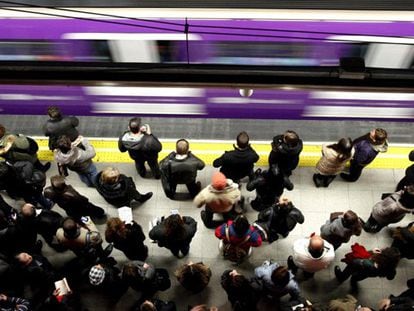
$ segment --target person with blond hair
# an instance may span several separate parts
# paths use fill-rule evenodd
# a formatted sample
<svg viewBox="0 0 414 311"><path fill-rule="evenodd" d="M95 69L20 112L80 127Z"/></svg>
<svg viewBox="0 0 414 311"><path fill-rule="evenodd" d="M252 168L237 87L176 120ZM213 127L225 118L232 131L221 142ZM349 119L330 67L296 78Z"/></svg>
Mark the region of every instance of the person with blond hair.
<svg viewBox="0 0 414 311"><path fill-rule="evenodd" d="M118 169L113 167L107 167L97 175L97 181L96 188L97 190L107 202L113 205L118 208L125 206L130 206L135 201L140 203L144 203L152 197L153 193L149 192L145 194L141 194L136 188L136 186L132 178L120 173Z"/></svg>

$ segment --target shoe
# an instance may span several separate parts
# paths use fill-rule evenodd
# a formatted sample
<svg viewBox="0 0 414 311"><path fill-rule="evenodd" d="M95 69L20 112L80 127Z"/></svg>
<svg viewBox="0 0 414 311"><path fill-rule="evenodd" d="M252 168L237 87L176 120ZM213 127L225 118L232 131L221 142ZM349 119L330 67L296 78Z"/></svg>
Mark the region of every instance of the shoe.
<svg viewBox="0 0 414 311"><path fill-rule="evenodd" d="M200 213L200 216L204 224L206 224L207 220L206 217L206 213L203 209Z"/></svg>
<svg viewBox="0 0 414 311"><path fill-rule="evenodd" d="M339 282L343 282L344 280L342 273L342 270L338 267L340 266L335 266L334 271L336 277Z"/></svg>
<svg viewBox="0 0 414 311"><path fill-rule="evenodd" d="M313 178L313 181L316 187L318 188L322 186L320 181L317 179L317 175L315 173L312 178Z"/></svg>
<svg viewBox="0 0 414 311"><path fill-rule="evenodd" d="M149 192L143 195L141 195L141 197L138 201L141 203L143 203L147 201L153 196L153 192Z"/></svg>
<svg viewBox="0 0 414 311"><path fill-rule="evenodd" d="M37 240L34 246L34 249L33 249L35 253L39 253L40 255L43 246L43 242L41 240Z"/></svg>
<svg viewBox="0 0 414 311"><path fill-rule="evenodd" d="M46 163L45 163L41 169L42 172L45 172L49 170L51 166L51 164L52 163L48 162Z"/></svg>
<svg viewBox="0 0 414 311"><path fill-rule="evenodd" d="M145 178L146 174L146 170L145 165L143 168L137 169L138 174L143 178Z"/></svg>
<svg viewBox="0 0 414 311"><path fill-rule="evenodd" d="M161 173L158 172L154 174L154 178L158 180L161 178Z"/></svg>
<svg viewBox="0 0 414 311"><path fill-rule="evenodd" d="M340 176L343 180L350 182L352 182L351 178L350 180L350 175L345 173L341 173Z"/></svg>
<svg viewBox="0 0 414 311"><path fill-rule="evenodd" d="M113 243L111 243L106 247L105 248L103 251L103 254L102 254L104 258L108 257L111 253L112 252L114 247Z"/></svg>
<svg viewBox="0 0 414 311"><path fill-rule="evenodd" d="M284 176L283 180L284 184L284 186L288 191L292 191L294 187L293 183L290 180L288 176Z"/></svg>
<svg viewBox="0 0 414 311"><path fill-rule="evenodd" d="M293 257L291 256L289 256L287 260L287 264L289 269L294 274L296 274L298 269L296 265L294 264Z"/></svg>

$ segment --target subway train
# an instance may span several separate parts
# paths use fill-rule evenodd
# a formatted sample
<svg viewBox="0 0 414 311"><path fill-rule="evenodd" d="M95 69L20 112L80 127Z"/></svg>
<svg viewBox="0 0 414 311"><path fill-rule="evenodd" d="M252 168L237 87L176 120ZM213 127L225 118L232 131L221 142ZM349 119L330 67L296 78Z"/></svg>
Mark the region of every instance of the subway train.
<svg viewBox="0 0 414 311"><path fill-rule="evenodd" d="M227 19L218 9L214 15L200 11L169 10L165 15L163 10L119 9L107 10L99 9L41 9L16 7L0 9L0 61L46 61L107 62L226 64L277 66L336 66L342 57L363 57L367 67L403 69L412 69L414 65L414 24L409 14L399 13L379 22L375 17L384 19L384 15L355 15L326 13L323 20L319 12L295 15L293 11L279 19L272 19L267 15L234 12ZM81 115L122 115L135 114L213 118L352 119L366 119L404 121L414 118L414 93L383 93L379 91L361 92L357 91L289 88L248 90L209 88L176 88L132 87L107 83L94 86L13 85L0 85L0 114L44 114L48 105L60 105L66 113Z"/></svg>

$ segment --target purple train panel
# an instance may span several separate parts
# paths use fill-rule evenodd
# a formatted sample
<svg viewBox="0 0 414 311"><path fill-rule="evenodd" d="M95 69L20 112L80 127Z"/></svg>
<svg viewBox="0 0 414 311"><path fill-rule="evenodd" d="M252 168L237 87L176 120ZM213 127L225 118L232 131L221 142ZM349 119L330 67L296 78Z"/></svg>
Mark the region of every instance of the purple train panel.
<svg viewBox="0 0 414 311"><path fill-rule="evenodd" d="M238 89L214 88L209 89L199 88L185 88L127 87L112 85L83 87L77 86L44 86L0 85L0 114L45 115L48 105L59 105L66 114L90 116L138 115L166 117L220 118L263 119L320 119L325 120L358 119L398 121L412 121L414 117L414 93L389 93L288 89L256 89L250 97L240 96Z"/></svg>

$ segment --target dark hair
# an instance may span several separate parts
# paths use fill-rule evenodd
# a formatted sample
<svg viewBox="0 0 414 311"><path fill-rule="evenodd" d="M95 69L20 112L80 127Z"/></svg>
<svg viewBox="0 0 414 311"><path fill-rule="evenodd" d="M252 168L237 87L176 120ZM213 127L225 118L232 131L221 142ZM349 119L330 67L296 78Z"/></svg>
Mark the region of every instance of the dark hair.
<svg viewBox="0 0 414 311"><path fill-rule="evenodd" d="M65 189L66 186L64 177L59 175L55 175L50 178L51 184L51 186L55 189L61 190Z"/></svg>
<svg viewBox="0 0 414 311"><path fill-rule="evenodd" d="M62 118L61 112L59 107L55 106L49 106L47 112L50 118L59 120L60 119Z"/></svg>
<svg viewBox="0 0 414 311"><path fill-rule="evenodd" d="M189 148L189 144L187 140L183 139L179 139L176 143L176 150L177 154L182 155L184 155L188 153Z"/></svg>
<svg viewBox="0 0 414 311"><path fill-rule="evenodd" d="M57 149L58 149L63 153L65 154L69 152L72 148L72 146L71 141L69 137L65 135L63 135L59 137L57 141Z"/></svg>
<svg viewBox="0 0 414 311"><path fill-rule="evenodd" d="M64 219L62 223L62 227L64 232L64 235L69 238L74 238L78 236L78 226L74 219L72 217L68 217Z"/></svg>
<svg viewBox="0 0 414 311"><path fill-rule="evenodd" d="M178 269L175 274L178 280L183 287L192 292L195 293L201 292L208 284L210 280L211 274L211 270L205 265L201 262L197 263L191 264L185 264Z"/></svg>
<svg viewBox="0 0 414 311"><path fill-rule="evenodd" d="M386 131L387 130L385 130L381 128L377 128L376 130L375 128L375 143L378 144L383 144L386 140L388 135Z"/></svg>
<svg viewBox="0 0 414 311"><path fill-rule="evenodd" d="M237 146L242 149L244 149L248 147L249 145L249 138L248 134L244 131L239 133L236 140L237 142Z"/></svg>
<svg viewBox="0 0 414 311"><path fill-rule="evenodd" d="M353 147L351 138L347 137L349 138L342 138L335 144L328 145L327 147L331 148L337 152L338 153L337 158L340 162L347 160L351 157L352 150L352 146Z"/></svg>
<svg viewBox="0 0 414 311"><path fill-rule="evenodd" d="M344 227L348 228L353 230L354 234L359 235L360 235L362 228L359 218L356 213L351 210L347 210L343 215L343 223Z"/></svg>
<svg viewBox="0 0 414 311"><path fill-rule="evenodd" d="M182 240L183 239L185 235L185 231L184 222L182 218L179 214L173 214L171 215L165 219L164 223L166 230L166 234L169 238L173 238L178 240Z"/></svg>
<svg viewBox="0 0 414 311"><path fill-rule="evenodd" d="M142 282L143 282L143 278L142 278L140 273L139 272L138 266L131 262L127 262L123 267L122 272L122 279L128 283L129 284L130 284L137 281Z"/></svg>
<svg viewBox="0 0 414 311"><path fill-rule="evenodd" d="M284 266L280 266L273 270L273 271L271 275L271 279L274 284L279 286L281 287L286 287L290 280L290 276L288 268Z"/></svg>
<svg viewBox="0 0 414 311"><path fill-rule="evenodd" d="M133 117L135 118L131 118L129 122L129 128L131 132L135 134L139 132L140 130L141 123L141 119L137 117Z"/></svg>
<svg viewBox="0 0 414 311"><path fill-rule="evenodd" d="M6 132L6 131L5 127L1 124L0 125L0 138L4 136Z"/></svg>
<svg viewBox="0 0 414 311"><path fill-rule="evenodd" d="M387 274L387 272L394 270L397 266L401 255L398 249L394 247L388 247L381 250L381 253L374 253L372 256L372 260L377 263L377 267L382 273Z"/></svg>
<svg viewBox="0 0 414 311"><path fill-rule="evenodd" d="M284 142L288 145L292 147L295 147L298 143L299 142L299 138L298 134L294 131L290 130L288 130L283 134Z"/></svg>
<svg viewBox="0 0 414 311"><path fill-rule="evenodd" d="M225 291L230 295L228 296L236 296L241 297L243 296L248 297L252 290L249 280L243 275L238 274L233 276L229 274L233 271L231 270L226 270L221 277L221 285Z"/></svg>
<svg viewBox="0 0 414 311"><path fill-rule="evenodd" d="M250 227L250 225L247 219L244 215L240 215L238 216L237 216L233 223L233 227L237 236L244 236L249 229Z"/></svg>

